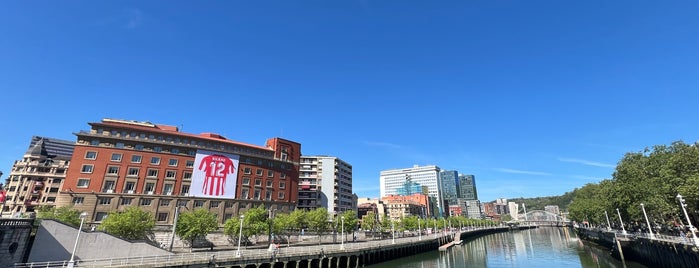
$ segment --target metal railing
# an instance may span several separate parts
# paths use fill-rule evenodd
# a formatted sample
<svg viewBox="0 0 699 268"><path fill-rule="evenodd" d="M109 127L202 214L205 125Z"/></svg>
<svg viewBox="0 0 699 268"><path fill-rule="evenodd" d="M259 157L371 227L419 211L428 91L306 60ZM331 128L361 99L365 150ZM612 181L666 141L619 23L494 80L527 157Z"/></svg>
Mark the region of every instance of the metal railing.
<svg viewBox="0 0 699 268"><path fill-rule="evenodd" d="M122 267L145 266L161 266L195 264L214 262L248 263L280 259L306 257L315 258L323 256L360 250L366 250L383 248L394 245L391 238L380 240L366 240L355 242L324 244L281 245L276 253L267 248L241 249L241 257L237 256L236 249L223 251L186 253L151 256L75 260L75 267ZM411 244L421 241L431 241L442 237L454 235L454 232L441 232L436 234L425 234L421 237L416 235L408 237L395 237L395 245ZM14 268L55 267L68 267L68 261L52 261L48 262L18 263ZM491 228L478 228L461 232L467 232Z"/></svg>

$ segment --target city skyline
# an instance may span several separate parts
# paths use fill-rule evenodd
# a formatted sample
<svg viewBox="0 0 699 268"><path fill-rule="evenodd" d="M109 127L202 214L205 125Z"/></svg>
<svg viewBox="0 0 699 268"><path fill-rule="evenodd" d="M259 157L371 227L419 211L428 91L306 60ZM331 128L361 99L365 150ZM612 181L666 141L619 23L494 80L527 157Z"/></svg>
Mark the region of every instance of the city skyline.
<svg viewBox="0 0 699 268"><path fill-rule="evenodd" d="M300 142L303 155L333 155L352 165L354 192L361 197L379 197L379 171L430 165L477 177L479 200L558 195L612 176L616 164L626 153L676 141L697 142L695 102L699 97L699 56L694 49L699 46L697 3L577 2L545 1L537 4L512 1L494 3L430 2L399 3L362 1L300 2L215 2L206 4L179 2L75 2L37 3L6 2L0 12L0 87L4 101L0 121L4 131L0 143L0 168L7 177L14 161L20 159L33 135L72 141L86 123L108 118L144 121L176 126L189 133L215 132L236 141L262 145L267 138L278 137Z"/></svg>

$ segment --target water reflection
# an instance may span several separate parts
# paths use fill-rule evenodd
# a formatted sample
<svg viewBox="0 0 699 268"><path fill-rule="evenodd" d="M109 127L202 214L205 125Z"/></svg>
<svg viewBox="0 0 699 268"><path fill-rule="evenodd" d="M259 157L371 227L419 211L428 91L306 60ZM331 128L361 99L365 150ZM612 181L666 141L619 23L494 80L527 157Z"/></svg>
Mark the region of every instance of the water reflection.
<svg viewBox="0 0 699 268"><path fill-rule="evenodd" d="M489 235L470 240L465 240L463 245L453 247L443 252L433 251L371 266L372 268L385 267L428 268L495 267L574 267L645 268L646 266L629 262L623 263L611 257L609 250L586 243L578 239L573 232L563 228L555 228L544 227L536 229L508 232Z"/></svg>

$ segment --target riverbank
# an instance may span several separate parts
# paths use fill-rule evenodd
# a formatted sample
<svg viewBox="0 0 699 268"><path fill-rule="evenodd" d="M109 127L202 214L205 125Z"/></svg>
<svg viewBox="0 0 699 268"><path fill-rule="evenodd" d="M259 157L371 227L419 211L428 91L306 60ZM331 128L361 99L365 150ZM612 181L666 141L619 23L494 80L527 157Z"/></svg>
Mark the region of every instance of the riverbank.
<svg viewBox="0 0 699 268"><path fill-rule="evenodd" d="M670 268L683 267L699 267L699 248L691 244L687 243L678 237L658 236L651 238L644 235L625 234L599 229L575 228L576 232L580 238L597 244L605 247L611 250L613 256L622 260L630 260L645 264L651 267L666 267Z"/></svg>

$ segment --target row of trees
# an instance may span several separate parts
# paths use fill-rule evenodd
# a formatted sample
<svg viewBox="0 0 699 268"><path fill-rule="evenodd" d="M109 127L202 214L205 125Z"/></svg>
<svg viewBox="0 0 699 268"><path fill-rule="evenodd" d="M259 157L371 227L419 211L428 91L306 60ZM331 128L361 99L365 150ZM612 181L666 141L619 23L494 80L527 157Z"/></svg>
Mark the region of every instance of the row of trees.
<svg viewBox="0 0 699 268"><path fill-rule="evenodd" d="M607 211L611 221L616 222L616 209L618 209L625 222L637 222L642 225L646 225L641 206L643 204L651 221L659 225L683 224L684 218L679 203L676 197L679 192L686 200L687 210L691 217L696 216L699 198L699 148L697 144L689 144L679 141L673 143L669 146L663 145L658 145L640 152L628 153L618 163L611 179L604 180L598 183L591 183L574 191L574 198L569 207L570 218L579 222L588 221L594 224L606 225L605 211ZM696 222L695 218L691 219Z"/></svg>
<svg viewBox="0 0 699 268"><path fill-rule="evenodd" d="M323 236L333 232L341 232L346 236L357 230L359 221L354 211L347 211L340 214L331 216L325 208L319 208L311 211L301 210L295 210L289 213L276 213L273 218L269 217L269 212L263 205L247 210L242 216L229 219L224 223L223 233L228 236L230 243L237 244L240 237L242 242L257 242L261 236L273 235L275 240L290 242L291 236L301 234L303 230L311 232L318 237L319 245ZM155 219L152 214L134 206L120 212L112 212L101 222L98 229L122 238L132 240L153 240L153 231L155 227ZM191 246L194 245L195 240L203 238L208 234L218 230L218 225L216 215L205 209L196 209L192 211L186 211L179 214L175 231L176 235ZM417 216L410 216L393 222L393 227L397 231L417 231L419 225L422 230L430 228L442 229L450 226L454 228L470 226L490 226L495 225L494 221L470 219L461 216L444 219L422 219L419 224ZM70 207L59 207L45 206L38 209L37 217L44 219L54 219L77 226L80 222L80 211ZM391 220L385 219L380 222L376 220L364 220L361 225L361 229L383 232L392 230ZM371 211L364 219L378 219L378 217ZM242 219L242 235L240 232Z"/></svg>

